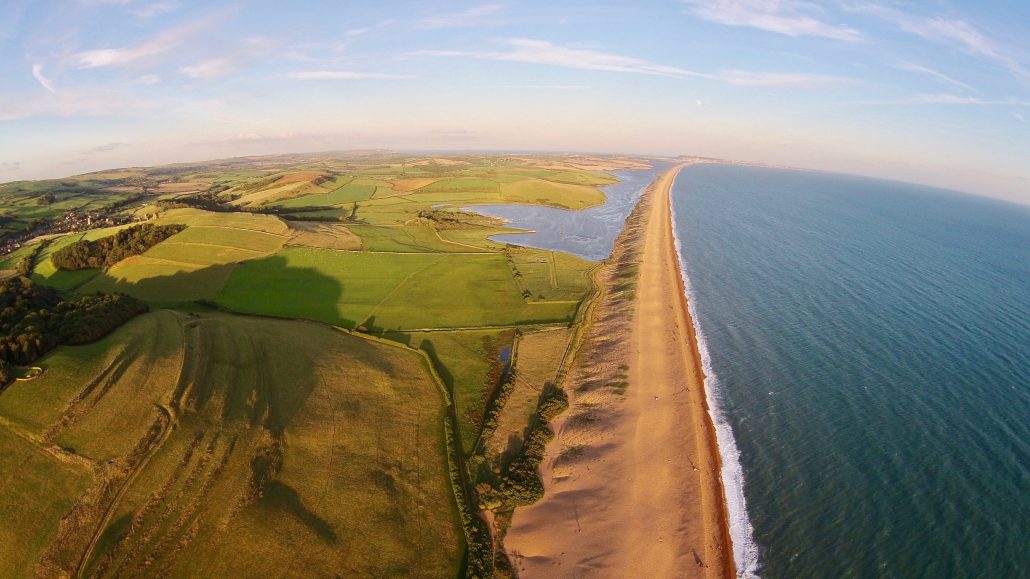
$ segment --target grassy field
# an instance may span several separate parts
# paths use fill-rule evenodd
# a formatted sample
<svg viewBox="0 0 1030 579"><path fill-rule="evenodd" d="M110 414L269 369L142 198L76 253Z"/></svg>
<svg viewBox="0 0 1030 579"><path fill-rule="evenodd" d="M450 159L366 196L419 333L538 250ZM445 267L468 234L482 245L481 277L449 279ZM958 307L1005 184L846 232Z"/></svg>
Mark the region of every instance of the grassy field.
<svg viewBox="0 0 1030 579"><path fill-rule="evenodd" d="M483 250L451 240L429 225L425 224L413 224L405 226L379 226L364 224L356 224L348 226L350 231L360 237L363 250L378 252L460 252L481 251Z"/></svg>
<svg viewBox="0 0 1030 579"><path fill-rule="evenodd" d="M514 337L514 330L474 330L439 332L413 332L409 334L411 346L425 350L437 366L441 377L453 392L462 446L466 454L470 454L475 445L482 423L488 399L499 384L505 364L505 355L510 355Z"/></svg>
<svg viewBox="0 0 1030 579"><path fill-rule="evenodd" d="M60 520L86 488L90 480L88 471L59 459L36 444L18 435L0 422L0 483L4 491L0 495L0 508L4 514L0 530L0 541L4 547L0 551L0 577L32 577L35 565L57 533Z"/></svg>
<svg viewBox="0 0 1030 579"><path fill-rule="evenodd" d="M362 238L342 224L315 222L293 221L290 225L290 236L287 244L296 246L356 251L362 249Z"/></svg>
<svg viewBox="0 0 1030 579"><path fill-rule="evenodd" d="M568 321L574 314L577 304L569 302L526 302L512 276L512 271L501 254L357 253L290 247L271 257L247 262L234 270L216 301L235 311L286 317L308 318L351 327L359 325L395 330L497 326Z"/></svg>
<svg viewBox="0 0 1030 579"><path fill-rule="evenodd" d="M0 551L0 574L6 576L51 575L78 570L91 577L136 575L259 576L273 569L290 576L455 575L462 545L453 510L442 436L444 398L415 352L354 337L318 324L211 314L198 317L163 310L143 316L95 345L60 348L40 363L48 372L37 381L12 384L0 397L3 494L5 549ZM55 456L42 450L50 439L63 449ZM104 466L91 474L92 464Z"/></svg>
<svg viewBox="0 0 1030 579"><path fill-rule="evenodd" d="M595 264L569 254L531 248L511 247L506 252L519 274L518 282L522 288L528 291L535 300L566 300L579 301L590 286L589 271Z"/></svg>
<svg viewBox="0 0 1030 579"><path fill-rule="evenodd" d="M548 384L554 385L557 373L572 331L566 328L549 330L523 333L518 340L517 353L514 362L514 386L506 402L497 414L497 426L489 440L484 441L486 455L496 465L519 451L542 392Z"/></svg>
<svg viewBox="0 0 1030 579"><path fill-rule="evenodd" d="M76 288L80 293L105 292L122 292L147 301L162 304L180 303L201 299L214 299L222 289L236 264L247 260L264 258L279 251L290 237L289 227L275 216L241 213L214 213L190 209L178 209L167 212L156 221L161 224L180 223L189 227L142 254L125 259L106 271L94 276ZM75 274L80 272L57 272L62 275Z"/></svg>

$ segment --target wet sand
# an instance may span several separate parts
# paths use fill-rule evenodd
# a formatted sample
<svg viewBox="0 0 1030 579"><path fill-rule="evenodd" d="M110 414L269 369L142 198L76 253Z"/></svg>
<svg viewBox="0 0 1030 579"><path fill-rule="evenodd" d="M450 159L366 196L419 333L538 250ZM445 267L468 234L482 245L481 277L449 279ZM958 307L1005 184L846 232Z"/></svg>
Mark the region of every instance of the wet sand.
<svg viewBox="0 0 1030 579"><path fill-rule="evenodd" d="M580 350L565 386L570 398L570 409L551 426L557 431L541 467L546 493L542 501L516 511L504 543L522 577L731 577L735 576L715 433L705 401L703 372L680 275L669 205L670 186L683 164L660 175L628 219L609 264L597 276L601 290L592 307ZM635 294L626 292L627 274L639 267Z"/></svg>

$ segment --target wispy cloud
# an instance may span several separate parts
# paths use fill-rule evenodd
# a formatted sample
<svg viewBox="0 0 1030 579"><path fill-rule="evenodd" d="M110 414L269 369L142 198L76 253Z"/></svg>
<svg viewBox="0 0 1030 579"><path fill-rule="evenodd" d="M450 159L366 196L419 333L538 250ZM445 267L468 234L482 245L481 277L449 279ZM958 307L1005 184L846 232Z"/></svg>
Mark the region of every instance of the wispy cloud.
<svg viewBox="0 0 1030 579"><path fill-rule="evenodd" d="M189 65L182 66L178 69L182 74L197 80L209 80L229 75L247 66L260 57L267 55L279 47L278 41L263 37L252 37L244 40L241 44L231 51L223 55L206 59Z"/></svg>
<svg viewBox="0 0 1030 579"><path fill-rule="evenodd" d="M168 29L152 38L135 46L129 47L109 48L90 50L73 54L72 61L77 67L85 69L102 67L126 65L146 58L155 56L169 51L185 42L189 38L212 25L223 17L225 13L220 13Z"/></svg>
<svg viewBox="0 0 1030 579"><path fill-rule="evenodd" d="M634 57L604 52L592 49L557 45L548 41L528 39L507 39L500 42L509 48L503 51L486 51L482 52L426 50L417 52L415 55L443 57L468 57L482 59L528 63L584 70L615 72L679 78L699 78L718 81L739 86L790 87L811 87L815 86L855 84L855 80L844 77L804 73L752 72L735 70L712 73L703 73L676 66L661 64Z"/></svg>
<svg viewBox="0 0 1030 579"><path fill-rule="evenodd" d="M51 81L44 76L42 72L44 67L40 64L34 64L32 68L32 75L45 89L51 93L56 93L55 89Z"/></svg>
<svg viewBox="0 0 1030 579"><path fill-rule="evenodd" d="M314 71L303 71L287 73L286 77L301 80L355 80L378 79L409 79L414 77L410 75L393 74L389 73L350 71L320 70Z"/></svg>
<svg viewBox="0 0 1030 579"><path fill-rule="evenodd" d="M231 58L225 57L220 57L207 60L191 65L180 67L180 72L191 78L198 79L210 79L223 76L237 69L235 63Z"/></svg>
<svg viewBox="0 0 1030 579"><path fill-rule="evenodd" d="M21 169L21 162L17 161L2 161L0 164L0 173L17 171Z"/></svg>
<svg viewBox="0 0 1030 579"><path fill-rule="evenodd" d="M416 27L426 29L459 28L464 27L482 27L498 23L500 15L504 12L506 6L502 4L482 4L462 11L440 14L424 18L417 23Z"/></svg>
<svg viewBox="0 0 1030 579"><path fill-rule="evenodd" d="M958 49L967 53L987 60L1010 71L1016 76L1024 80L1030 80L1030 71L1026 67L974 26L963 20L938 16L926 17L906 13L892 7L874 3L845 5L845 9L852 12L870 15L891 23L903 31L914 34L927 40Z"/></svg>
<svg viewBox="0 0 1030 579"><path fill-rule="evenodd" d="M793 88L804 88L822 86L841 86L858 84L857 80L846 77L807 73L785 73L734 71L723 71L711 77L734 85L745 86Z"/></svg>
<svg viewBox="0 0 1030 579"><path fill-rule="evenodd" d="M586 48L571 47L554 44L548 41L517 38L500 41L509 48L505 51L486 51L482 52L425 50L417 52L416 55L454 57L469 57L483 59L531 63L577 69L618 72L675 77L701 77L705 75L679 67L659 64L638 58L608 53Z"/></svg>
<svg viewBox="0 0 1030 579"><path fill-rule="evenodd" d="M979 92L969 85L960 81L954 79L940 72L925 66L903 61L895 64L894 67L899 69L917 73L930 77L947 84L973 92Z"/></svg>
<svg viewBox="0 0 1030 579"><path fill-rule="evenodd" d="M822 11L816 4L795 0L683 0L688 7L687 13L708 21L731 26L749 27L790 36L814 36L852 42L863 41L863 36L859 31L849 27L829 23L821 19Z"/></svg>
<svg viewBox="0 0 1030 579"><path fill-rule="evenodd" d="M855 101L847 104L878 106L912 106L916 105L981 106L999 106L1030 107L1030 101L1015 99L987 99L976 97L941 93L939 94L920 94L894 99Z"/></svg>
<svg viewBox="0 0 1030 579"><path fill-rule="evenodd" d="M1024 115L1018 112L1013 112L1013 117L1020 121L1020 122L1025 123L1026 121Z"/></svg>

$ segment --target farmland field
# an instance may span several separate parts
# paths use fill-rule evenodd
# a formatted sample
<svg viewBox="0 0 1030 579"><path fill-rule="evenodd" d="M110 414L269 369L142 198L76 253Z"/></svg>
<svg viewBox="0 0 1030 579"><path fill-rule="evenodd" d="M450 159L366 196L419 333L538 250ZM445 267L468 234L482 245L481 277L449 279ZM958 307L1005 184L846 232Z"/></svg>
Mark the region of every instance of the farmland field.
<svg viewBox="0 0 1030 579"><path fill-rule="evenodd" d="M217 301L234 311L313 319L346 326L365 325L398 330L495 326L570 321L577 303L545 301L526 303L505 260L500 254L434 254L356 253L289 247L275 256L245 263L234 270Z"/></svg>
<svg viewBox="0 0 1030 579"><path fill-rule="evenodd" d="M0 186L0 201L12 199L0 239L72 211L98 211L92 224L121 224L105 228L64 227L23 235L0 260L0 276L16 275L17 263L39 246L30 279L62 291L66 297L121 291L146 302L151 309L93 344L58 347L35 363L45 370L39 378L0 385L0 479L8 492L0 496L0 576L449 576L494 565L486 520L502 538L512 505L480 518L481 488L499 488L530 427L538 424L540 392L550 391L593 283L590 274L596 264L569 254L506 244L488 238L515 231L500 220L461 210L468 205L524 203L580 210L606 201L600 187L615 182L607 167L640 166L634 159L468 155L422 157L376 152L271 156L120 170L61 180ZM186 227L160 243L140 245L107 269L59 270L50 256L80 239L96 240L139 222ZM44 192L54 193L53 206L36 203Z"/></svg>
<svg viewBox="0 0 1030 579"><path fill-rule="evenodd" d="M35 382L15 383L0 399L0 440L4 448L5 515L4 538L19 548L0 551L0 568L5 576L78 572L97 577L148 574L223 576L256 576L273 567L300 576L412 574L455 575L462 543L453 513L442 434L444 398L417 353L353 337L317 324L211 314L198 317L163 310L141 317L96 345L62 348L41 363L49 371ZM48 411L35 410L35 392L52 392Z"/></svg>

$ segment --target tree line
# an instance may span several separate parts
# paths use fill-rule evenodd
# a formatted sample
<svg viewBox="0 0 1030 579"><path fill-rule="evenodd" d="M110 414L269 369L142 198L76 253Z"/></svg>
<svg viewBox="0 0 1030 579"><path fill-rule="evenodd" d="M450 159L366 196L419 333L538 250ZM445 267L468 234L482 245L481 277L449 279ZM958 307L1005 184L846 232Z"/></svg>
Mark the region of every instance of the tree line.
<svg viewBox="0 0 1030 579"><path fill-rule="evenodd" d="M7 368L9 364L27 365L57 346L83 344L98 340L136 315L146 312L149 308L142 302L124 294L98 294L66 299L54 288L35 284L25 277L17 276L0 282L0 362L0 368Z"/></svg>
<svg viewBox="0 0 1030 579"><path fill-rule="evenodd" d="M143 253L150 248L184 229L184 225L175 224L159 226L148 223L127 228L119 231L115 234L95 241L82 240L54 252L51 257L52 262L58 269L73 270L92 268L107 269L125 258Z"/></svg>

